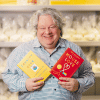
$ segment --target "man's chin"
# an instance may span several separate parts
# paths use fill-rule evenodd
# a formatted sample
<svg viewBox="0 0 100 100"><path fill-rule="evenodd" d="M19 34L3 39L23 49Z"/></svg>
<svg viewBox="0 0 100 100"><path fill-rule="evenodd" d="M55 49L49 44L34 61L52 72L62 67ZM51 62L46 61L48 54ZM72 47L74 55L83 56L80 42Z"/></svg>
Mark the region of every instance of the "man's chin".
<svg viewBox="0 0 100 100"><path fill-rule="evenodd" d="M56 47L52 44L47 44L46 46L45 44L45 48L52 49Z"/></svg>

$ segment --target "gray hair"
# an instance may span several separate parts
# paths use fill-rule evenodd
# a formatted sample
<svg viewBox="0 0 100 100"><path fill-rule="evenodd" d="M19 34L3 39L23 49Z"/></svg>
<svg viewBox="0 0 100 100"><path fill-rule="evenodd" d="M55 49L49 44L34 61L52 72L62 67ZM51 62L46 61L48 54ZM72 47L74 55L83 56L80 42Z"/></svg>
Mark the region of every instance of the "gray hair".
<svg viewBox="0 0 100 100"><path fill-rule="evenodd" d="M39 10L34 13L30 19L30 26L36 30L37 30L38 20L39 16L44 15L51 15L51 16L55 23L56 21L57 25L61 31L60 36L62 36L62 28L64 24L65 26L65 24L63 20L62 16L60 12L53 8L43 8Z"/></svg>

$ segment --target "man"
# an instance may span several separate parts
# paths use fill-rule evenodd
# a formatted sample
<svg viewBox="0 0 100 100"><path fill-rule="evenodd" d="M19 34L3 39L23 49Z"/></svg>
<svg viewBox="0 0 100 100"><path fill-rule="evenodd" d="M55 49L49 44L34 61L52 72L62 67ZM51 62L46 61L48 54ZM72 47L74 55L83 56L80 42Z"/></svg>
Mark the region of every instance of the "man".
<svg viewBox="0 0 100 100"><path fill-rule="evenodd" d="M80 47L75 44L71 42L61 38L62 34L62 28L64 24L63 19L61 16L61 15L57 10L49 8L44 8L40 10L39 10L35 13L33 15L31 19L30 18L30 23L34 29L35 28L37 30L36 35L37 33L37 37L33 40L23 44L14 49L13 51L8 58L6 70L2 74L4 82L8 85L9 89L13 92L19 92L19 100L81 100L81 96L83 92L87 90L88 88L94 84L94 74L92 71L91 65L90 64L86 59ZM51 74L45 82L44 81L38 82L39 80L43 80L43 77L39 77L31 79L20 69L17 66L17 65L21 60L30 50L34 52L37 56L51 68L52 68L57 61L68 47L70 48L85 60L84 61L82 64L72 77L73 78L67 78L61 77L60 79L65 81L62 82L52 75Z"/></svg>

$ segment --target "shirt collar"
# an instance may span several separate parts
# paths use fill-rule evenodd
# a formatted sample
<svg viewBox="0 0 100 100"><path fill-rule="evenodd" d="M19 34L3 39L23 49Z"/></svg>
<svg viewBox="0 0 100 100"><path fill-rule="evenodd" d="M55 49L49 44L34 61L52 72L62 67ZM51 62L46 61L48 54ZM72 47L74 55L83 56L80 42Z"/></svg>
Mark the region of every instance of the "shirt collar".
<svg viewBox="0 0 100 100"><path fill-rule="evenodd" d="M57 48L60 47L65 47L65 44L64 39L60 38L59 41L58 46L57 44Z"/></svg>

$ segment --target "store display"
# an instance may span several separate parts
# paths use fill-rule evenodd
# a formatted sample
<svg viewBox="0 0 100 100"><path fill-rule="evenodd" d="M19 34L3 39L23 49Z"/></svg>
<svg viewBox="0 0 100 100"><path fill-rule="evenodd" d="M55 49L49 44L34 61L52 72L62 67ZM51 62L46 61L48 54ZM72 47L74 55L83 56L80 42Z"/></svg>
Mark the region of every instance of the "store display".
<svg viewBox="0 0 100 100"><path fill-rule="evenodd" d="M29 33L35 37L36 37L36 30L33 29L32 31L31 29Z"/></svg>
<svg viewBox="0 0 100 100"><path fill-rule="evenodd" d="M7 100L8 98L6 96L2 95L0 95L0 99L3 100Z"/></svg>
<svg viewBox="0 0 100 100"><path fill-rule="evenodd" d="M2 20L2 26L3 32L8 31L6 30L11 30L12 24L11 26L12 22L12 18L8 17L3 17Z"/></svg>
<svg viewBox="0 0 100 100"><path fill-rule="evenodd" d="M0 27L0 36L3 32L3 31Z"/></svg>
<svg viewBox="0 0 100 100"><path fill-rule="evenodd" d="M77 35L73 35L72 38L73 41L81 41L83 38L82 34L75 34Z"/></svg>
<svg viewBox="0 0 100 100"><path fill-rule="evenodd" d="M92 66L92 70L95 72L100 72L100 51L97 50L100 50L99 46L98 48L92 47L85 47L81 49L83 50L85 55L87 59L91 64ZM96 53L96 54L95 55L95 53Z"/></svg>
<svg viewBox="0 0 100 100"><path fill-rule="evenodd" d="M93 66L92 67L94 72L100 72L100 64L98 63Z"/></svg>
<svg viewBox="0 0 100 100"><path fill-rule="evenodd" d="M75 16L71 14L67 14L64 19L66 24L63 28L63 38L67 39L71 41L100 41L100 31L99 26L100 28L99 22L100 24L99 20L100 18L99 18L100 16L98 16L95 14L91 14L87 16L83 15L84 16ZM10 17L6 18L8 17L3 17L2 20L0 31L2 38L0 38L0 41L5 41L14 42L18 40L18 42L19 42L23 41L21 42L29 41L29 39L32 39L36 37L36 32L34 28L33 30L31 25L30 27L31 24L29 22L29 18L21 14L17 15L17 16L13 18ZM21 36L19 39L19 35ZM97 19L98 21L98 22L96 21ZM27 36L28 38L25 37Z"/></svg>
<svg viewBox="0 0 100 100"><path fill-rule="evenodd" d="M100 41L100 35L97 35L95 39L96 41Z"/></svg>
<svg viewBox="0 0 100 100"><path fill-rule="evenodd" d="M96 20L100 17L94 14L90 14L92 15L84 16L78 16L74 17L74 16L69 18L69 15L65 16L66 21L64 22L66 22L66 26L64 26L63 31L63 37L66 39L73 41L99 41L100 39L100 35L99 37L100 33L99 25ZM71 34L71 39L70 37Z"/></svg>
<svg viewBox="0 0 100 100"><path fill-rule="evenodd" d="M1 26L2 26L0 29L0 42L26 42L35 38L36 33L34 29L31 29L31 27L29 23L29 19L25 16L21 15L19 15L14 18L7 17L3 17L2 20Z"/></svg>
<svg viewBox="0 0 100 100"><path fill-rule="evenodd" d="M23 42L27 42L34 39L35 38L34 35L30 34L25 34L27 35L23 35L21 41Z"/></svg>
<svg viewBox="0 0 100 100"><path fill-rule="evenodd" d="M4 70L5 68L4 63L6 59L5 57L0 54L0 75ZM5 62L5 64L6 64L6 63Z"/></svg>
<svg viewBox="0 0 100 100"><path fill-rule="evenodd" d="M0 42L8 42L8 36L7 36L4 34L0 34Z"/></svg>
<svg viewBox="0 0 100 100"><path fill-rule="evenodd" d="M7 29L4 33L8 38L13 35L17 33L13 30L11 29L8 30Z"/></svg>
<svg viewBox="0 0 100 100"><path fill-rule="evenodd" d="M12 50L11 48L0 48L0 74L4 71L6 66L7 60L8 57Z"/></svg>
<svg viewBox="0 0 100 100"><path fill-rule="evenodd" d="M17 30L17 34L22 36L28 34L27 30L24 28L20 28Z"/></svg>
<svg viewBox="0 0 100 100"><path fill-rule="evenodd" d="M13 93L11 93L8 89L7 85L3 83L5 82L1 81L0 82L0 100L18 100L18 93L17 92Z"/></svg>
<svg viewBox="0 0 100 100"><path fill-rule="evenodd" d="M84 40L87 41L92 41L96 39L94 38L96 38L94 34L88 34L84 36Z"/></svg>
<svg viewBox="0 0 100 100"><path fill-rule="evenodd" d="M10 42L22 42L22 39L20 34L14 34L16 35L11 35L9 41Z"/></svg>
<svg viewBox="0 0 100 100"><path fill-rule="evenodd" d="M0 50L0 54L6 58L8 57L11 52L11 49L9 48L1 48Z"/></svg>
<svg viewBox="0 0 100 100"><path fill-rule="evenodd" d="M70 41L71 41L72 37L70 34L65 34L61 37Z"/></svg>

